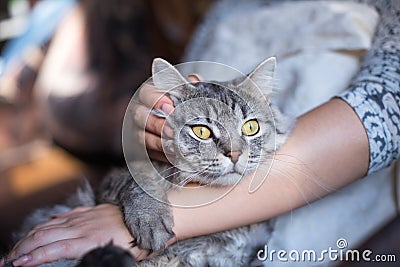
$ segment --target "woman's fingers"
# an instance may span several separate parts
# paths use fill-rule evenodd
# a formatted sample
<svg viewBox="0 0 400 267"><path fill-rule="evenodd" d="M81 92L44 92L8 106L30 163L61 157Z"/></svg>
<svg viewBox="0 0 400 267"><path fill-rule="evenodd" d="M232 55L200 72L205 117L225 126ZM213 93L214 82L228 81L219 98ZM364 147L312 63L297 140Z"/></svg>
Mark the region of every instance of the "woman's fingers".
<svg viewBox="0 0 400 267"><path fill-rule="evenodd" d="M162 111L167 114L171 114L174 109L172 100L156 89L153 85L148 84L143 86L140 90L139 95L139 101L144 105L136 105L134 112L134 118L135 124L145 130L153 133L160 136L162 132L165 127L165 118L160 118L150 113L151 108L163 110Z"/></svg>
<svg viewBox="0 0 400 267"><path fill-rule="evenodd" d="M16 266L22 266L26 267L35 266L45 263L55 261L61 258L65 258L69 259L80 258L87 252L97 247L105 245L106 244L88 244L86 240L78 238L76 239L71 239L58 241L36 249L30 253L12 262ZM150 254L148 250L141 249L136 246L128 250L133 256L137 260L142 260Z"/></svg>
<svg viewBox="0 0 400 267"><path fill-rule="evenodd" d="M166 94L162 92L153 85L146 83L140 88L139 95L139 99L141 103L150 108L161 109L163 104L168 104L173 107L173 103L172 100L165 95Z"/></svg>
<svg viewBox="0 0 400 267"><path fill-rule="evenodd" d="M134 121L136 125L139 129L137 130L145 130L154 134L161 136L163 129L167 126L165 118L161 118L154 115L150 113L150 109L146 108L145 106L139 105L134 109Z"/></svg>
<svg viewBox="0 0 400 267"><path fill-rule="evenodd" d="M140 102L144 104L146 106L152 108L161 109L163 104L168 104L173 107L173 101L169 98L166 95L167 92L161 92L158 88L153 85L149 83L145 83L140 89L139 94L139 98ZM191 73L193 74L189 74L188 79L190 82L194 84L199 82L203 80L203 78L199 75L195 73Z"/></svg>
<svg viewBox="0 0 400 267"><path fill-rule="evenodd" d="M16 260L19 265L23 262L22 266L33 266L61 258L78 258L93 248L106 244L112 240L114 244L127 249L131 248L130 242L133 238L125 226L122 215L118 207L108 204L104 204L98 206L75 209L67 213L63 214L47 223L44 223L36 227L26 236L20 240L9 255L7 260Z"/></svg>
<svg viewBox="0 0 400 267"><path fill-rule="evenodd" d="M94 207L85 206L81 206L64 213L53 215L51 220L42 223L35 226L28 234L28 235L35 231L48 229L49 228L57 226L61 226L61 225L66 223L75 217L77 217L80 213L88 211ZM73 215L78 215L76 216Z"/></svg>
<svg viewBox="0 0 400 267"><path fill-rule="evenodd" d="M45 263L55 261L61 258L65 258L69 259L78 258L82 257L85 252L91 250L99 244L89 243L85 240L81 238L74 239L70 238L69 239L56 241L52 243L39 247L29 253L12 262L16 266L36 266Z"/></svg>
<svg viewBox="0 0 400 267"><path fill-rule="evenodd" d="M60 227L56 226L45 230L39 230L33 231L28 235L18 242L9 256L9 259L14 259L20 256L20 255L24 255L29 253L35 249L52 243L58 240L70 239L78 237L80 233L73 231L71 231L68 227L64 226Z"/></svg>
<svg viewBox="0 0 400 267"><path fill-rule="evenodd" d="M168 162L167 157L164 155L169 152L168 151L164 151L163 144L162 146L163 139L162 139L158 136L149 132L139 131L138 132L138 139L141 144L146 146L147 155L152 159L159 160L159 161Z"/></svg>
<svg viewBox="0 0 400 267"><path fill-rule="evenodd" d="M153 159L165 161L167 160L165 156L162 144L163 140L161 138L173 138L173 129L167 124L165 119L156 116L150 113L150 109L159 109L167 114L171 114L174 110L173 101L165 95L165 93L161 92L153 85L147 83L140 88L139 95L139 102L143 104L143 105L138 104L133 110L134 114L133 118L136 126L137 126L135 130L140 143L145 145L148 150L148 155ZM197 74L191 74L188 78L191 83L197 83L203 79Z"/></svg>
<svg viewBox="0 0 400 267"><path fill-rule="evenodd" d="M148 156L152 159L164 162L169 162L167 158L164 153L162 153L159 151L151 150L147 150Z"/></svg>
<svg viewBox="0 0 400 267"><path fill-rule="evenodd" d="M164 153L162 143L164 141L161 137L169 139L173 137L173 131L164 118L160 118L152 114L150 114L150 110L146 107L142 105L138 105L134 111L134 121L136 125L134 132L136 132L136 136L139 143L146 146L147 149L153 151L150 156L151 157L155 155L154 159L160 160L165 160L165 156L154 153L156 151ZM170 109L169 112L173 112Z"/></svg>
<svg viewBox="0 0 400 267"><path fill-rule="evenodd" d="M28 235L35 231L42 230L43 230L50 227L54 227L54 226L63 224L69 219L65 218L60 218L56 217L46 222L39 224L32 228L32 229L28 234Z"/></svg>
<svg viewBox="0 0 400 267"><path fill-rule="evenodd" d="M145 132L141 131L138 133L138 137L140 144L145 144L147 149L156 151L163 152L162 139L158 136L149 132Z"/></svg>
<svg viewBox="0 0 400 267"><path fill-rule="evenodd" d="M198 74L194 73L192 73L188 75L188 80L193 84L195 84L204 80L203 77Z"/></svg>
<svg viewBox="0 0 400 267"><path fill-rule="evenodd" d="M86 206L81 206L74 208L67 212L53 215L53 217L57 218L68 217L69 215L78 213L87 211L93 208L94 207Z"/></svg>

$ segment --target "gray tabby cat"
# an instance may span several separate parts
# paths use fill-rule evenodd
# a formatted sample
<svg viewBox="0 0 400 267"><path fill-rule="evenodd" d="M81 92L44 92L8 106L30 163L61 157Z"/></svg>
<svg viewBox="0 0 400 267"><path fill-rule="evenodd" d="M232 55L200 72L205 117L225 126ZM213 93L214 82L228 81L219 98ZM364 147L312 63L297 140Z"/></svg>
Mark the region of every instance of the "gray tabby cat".
<svg viewBox="0 0 400 267"><path fill-rule="evenodd" d="M175 111L169 116L161 111L153 111L153 113L166 118L169 124L174 130L174 137L166 142L165 147L175 152L174 165L155 162L151 166L143 161L133 162L130 166L131 173L127 171L117 172L105 178L95 194L89 192L81 195L80 199L87 199L78 204L111 203L118 205L122 210L126 225L131 233L136 237L135 243L140 247L156 251L163 250L161 254L152 257L136 264L140 266L163 266L167 263L174 266L249 266L254 261L257 251L267 243L273 227L269 221L218 233L180 241L165 249L165 243L173 237L173 219L166 194L175 185L182 186L190 182L215 186L228 186L236 184L245 175L255 170L261 161L271 157L275 150L284 143L290 132L294 121L284 116L265 99L271 98L275 58L269 58L263 62L245 79L239 78L226 82L206 82L190 83L181 75L177 69L164 60L156 58L153 63L153 81L156 87L168 94L174 103ZM72 266L76 264L66 260L45 266ZM160 182L160 177L172 183Z"/></svg>

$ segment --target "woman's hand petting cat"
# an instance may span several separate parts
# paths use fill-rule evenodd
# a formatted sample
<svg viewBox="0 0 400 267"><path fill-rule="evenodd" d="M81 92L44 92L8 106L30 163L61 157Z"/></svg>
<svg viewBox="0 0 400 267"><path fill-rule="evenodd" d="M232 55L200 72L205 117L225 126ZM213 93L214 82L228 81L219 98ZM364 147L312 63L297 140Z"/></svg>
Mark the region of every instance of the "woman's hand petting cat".
<svg viewBox="0 0 400 267"><path fill-rule="evenodd" d="M106 204L93 207L80 207L63 214L56 215L49 221L38 225L27 234L24 238L19 241L8 256L8 260L13 260L14 266L34 266L64 258L71 259L79 258L89 251L96 247L104 245L112 241L114 244L130 251L133 256L139 261L148 255L148 251L139 249L138 247L131 247L131 243L133 238L125 226L122 215L117 206Z"/></svg>
<svg viewBox="0 0 400 267"><path fill-rule="evenodd" d="M156 109L160 109L169 115L173 112L174 108L172 100L151 84L145 84L140 88L139 95L139 100L142 105L137 105L134 111L134 118L135 130L137 139L145 144L147 148L150 157L157 160L167 161L163 149L161 136L172 137L173 135L173 130L166 124L166 120L151 114L150 111L152 108ZM197 74L192 74L188 76L188 80L192 83L197 83L203 79Z"/></svg>
<svg viewBox="0 0 400 267"><path fill-rule="evenodd" d="M162 142L161 137L162 133L168 137L172 137L173 133L171 128L166 125L166 121L164 118L160 118L150 113L152 108L161 110L168 114L172 113L174 109L172 100L163 94L151 84L144 84L139 91L139 100L141 104L136 106L134 112L135 133L138 140L146 145L149 156L154 159L159 160L166 161L166 158L163 152Z"/></svg>

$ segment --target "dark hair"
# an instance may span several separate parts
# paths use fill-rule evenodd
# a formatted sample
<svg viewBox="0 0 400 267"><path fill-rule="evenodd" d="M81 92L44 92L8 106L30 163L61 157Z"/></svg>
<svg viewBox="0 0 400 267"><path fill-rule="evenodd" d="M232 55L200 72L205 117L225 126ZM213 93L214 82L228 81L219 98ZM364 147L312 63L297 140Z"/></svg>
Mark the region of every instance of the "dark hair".
<svg viewBox="0 0 400 267"><path fill-rule="evenodd" d="M89 70L94 72L98 78L98 89L101 99L113 99L132 94L137 87L150 75L150 66L153 55L148 47L150 48L145 23L145 8L142 0L81 0L86 17L88 50Z"/></svg>

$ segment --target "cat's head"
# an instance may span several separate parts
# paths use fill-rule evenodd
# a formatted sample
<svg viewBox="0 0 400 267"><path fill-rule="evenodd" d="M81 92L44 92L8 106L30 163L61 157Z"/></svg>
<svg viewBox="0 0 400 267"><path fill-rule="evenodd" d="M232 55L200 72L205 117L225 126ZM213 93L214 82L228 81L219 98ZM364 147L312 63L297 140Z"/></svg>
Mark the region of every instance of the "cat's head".
<svg viewBox="0 0 400 267"><path fill-rule="evenodd" d="M256 169L260 161L271 156L277 147L281 145L288 134L290 129L290 124L275 108L271 107L268 100L272 94L273 76L275 68L275 58L269 58L256 67L246 78L238 78L230 81L220 82L203 82L191 83L186 80L177 69L164 60L156 58L153 63L153 81L156 87L167 93L174 102L175 110L170 116L165 115L169 123L174 130L174 139L166 142L166 146L173 150L175 155L174 165L181 170L181 183L191 182L208 183L223 185L230 185L236 183L244 175Z"/></svg>

